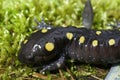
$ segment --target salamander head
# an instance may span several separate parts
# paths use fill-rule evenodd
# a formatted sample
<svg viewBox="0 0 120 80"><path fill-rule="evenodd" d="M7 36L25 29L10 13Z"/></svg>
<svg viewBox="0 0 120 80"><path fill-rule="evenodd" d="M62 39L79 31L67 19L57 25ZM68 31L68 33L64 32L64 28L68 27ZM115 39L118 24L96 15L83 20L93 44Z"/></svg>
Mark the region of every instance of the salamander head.
<svg viewBox="0 0 120 80"><path fill-rule="evenodd" d="M19 52L18 57L19 61L28 65L39 65L44 64L48 62L56 56L55 50L56 52L55 48L55 44L52 42L48 41L48 39L44 39L43 35L40 33L40 31L37 32L32 34L29 38L29 39L23 41L22 46L21 44L21 48Z"/></svg>

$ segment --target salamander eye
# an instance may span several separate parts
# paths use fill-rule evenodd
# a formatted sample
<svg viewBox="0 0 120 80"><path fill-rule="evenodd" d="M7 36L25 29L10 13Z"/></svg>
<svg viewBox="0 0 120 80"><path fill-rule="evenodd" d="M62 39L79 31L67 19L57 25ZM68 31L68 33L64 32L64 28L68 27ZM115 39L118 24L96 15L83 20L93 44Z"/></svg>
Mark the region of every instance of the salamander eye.
<svg viewBox="0 0 120 80"><path fill-rule="evenodd" d="M33 47L32 51L35 52L39 49L41 49L41 46L37 44L36 43Z"/></svg>

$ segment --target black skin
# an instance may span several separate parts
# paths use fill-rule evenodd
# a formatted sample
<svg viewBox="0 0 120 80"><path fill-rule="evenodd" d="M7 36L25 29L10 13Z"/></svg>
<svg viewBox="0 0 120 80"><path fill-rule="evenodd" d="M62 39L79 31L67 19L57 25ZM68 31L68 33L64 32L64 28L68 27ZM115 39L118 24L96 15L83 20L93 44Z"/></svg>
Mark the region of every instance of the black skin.
<svg viewBox="0 0 120 80"><path fill-rule="evenodd" d="M56 69L64 67L65 61L68 58L82 62L88 63L99 64L112 64L120 62L120 31L118 30L102 30L100 35L97 35L95 30L88 29L84 28L76 28L72 26L64 28L62 27L58 27L49 29L46 33L42 33L41 30L39 30L31 35L28 39L28 42L26 43L22 43L22 44L18 57L19 60L24 63L28 65L34 65L39 66L43 69L40 70L41 73L45 71L49 71L56 70ZM50 51L48 51L45 49L45 45L47 42L51 42L54 43L54 50ZM79 38L83 35L85 38L86 36L85 43L81 44L79 44ZM66 33L69 32L73 34L73 38L70 40L66 37ZM97 40L99 41L98 46L94 47L93 48L92 42L93 40ZM115 41L115 44L111 46L108 43L109 39L111 39L112 37Z"/></svg>
<svg viewBox="0 0 120 80"><path fill-rule="evenodd" d="M32 33L28 39L22 42L20 50L18 56L19 61L27 65L37 66L40 67L40 73L42 73L46 71L50 71L65 67L65 62L67 58L71 59L76 60L80 62L98 64L112 64L119 63L120 61L120 31L115 29L116 30L102 30L100 35L97 35L95 30L90 29L93 21L93 12L91 8L90 0L87 0L85 8L83 14L83 23L85 27L86 28L76 28L72 26L66 27L67 28L59 27L54 27L50 25L47 25L42 19L42 22L40 23L36 20L38 27L37 29L40 29L36 32ZM51 51L47 51L45 47L45 44L48 42L52 42L54 45L54 49ZM79 38L82 36L86 37L85 38L85 42L80 44L79 42ZM66 36L66 33L69 33L67 32L72 33L73 37L69 40ZM115 41L114 45L109 45L108 43L111 38L115 40ZM93 46L92 41L93 41L95 40L99 41L95 47ZM41 33L42 29L46 29L49 30L45 33ZM87 14L86 13L87 12L89 12L90 16ZM86 10L90 10L91 11L86 11ZM88 17L85 16L87 15Z"/></svg>

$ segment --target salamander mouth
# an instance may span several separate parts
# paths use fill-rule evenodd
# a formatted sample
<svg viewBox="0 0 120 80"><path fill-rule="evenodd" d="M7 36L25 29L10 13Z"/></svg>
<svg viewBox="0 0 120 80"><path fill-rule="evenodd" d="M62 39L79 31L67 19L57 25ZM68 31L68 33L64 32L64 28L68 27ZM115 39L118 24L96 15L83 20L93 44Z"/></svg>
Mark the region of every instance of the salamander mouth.
<svg viewBox="0 0 120 80"><path fill-rule="evenodd" d="M41 56L31 55L25 56L24 54L26 53L21 53L19 54L18 55L18 59L20 62L25 64L29 66L30 65L42 65L48 63L53 59L55 59L54 56L55 58L56 54L52 54L48 56L49 55L45 56Z"/></svg>

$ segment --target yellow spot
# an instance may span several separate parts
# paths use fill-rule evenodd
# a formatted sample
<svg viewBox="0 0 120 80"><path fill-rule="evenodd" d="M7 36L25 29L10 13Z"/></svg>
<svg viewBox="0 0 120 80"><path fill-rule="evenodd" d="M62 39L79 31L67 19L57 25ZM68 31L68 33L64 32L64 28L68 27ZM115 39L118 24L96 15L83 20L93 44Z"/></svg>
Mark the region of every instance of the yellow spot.
<svg viewBox="0 0 120 80"><path fill-rule="evenodd" d="M114 39L110 39L108 42L110 46L114 45L115 44L115 40Z"/></svg>
<svg viewBox="0 0 120 80"><path fill-rule="evenodd" d="M101 34L101 31L96 31L96 34L99 35Z"/></svg>
<svg viewBox="0 0 120 80"><path fill-rule="evenodd" d="M26 44L28 42L27 38L26 41L25 39L23 43Z"/></svg>
<svg viewBox="0 0 120 80"><path fill-rule="evenodd" d="M71 40L73 38L73 34L69 32L67 33L66 34L67 39Z"/></svg>
<svg viewBox="0 0 120 80"><path fill-rule="evenodd" d="M79 40L80 43L84 43L85 39L84 35L83 37L82 35Z"/></svg>
<svg viewBox="0 0 120 80"><path fill-rule="evenodd" d="M34 30L33 33L37 32L39 30Z"/></svg>
<svg viewBox="0 0 120 80"><path fill-rule="evenodd" d="M92 42L92 46L95 47L98 45L98 40L93 40Z"/></svg>
<svg viewBox="0 0 120 80"><path fill-rule="evenodd" d="M45 49L48 51L52 51L54 48L54 44L50 42L49 42L45 44Z"/></svg>
<svg viewBox="0 0 120 80"><path fill-rule="evenodd" d="M48 30L44 28L41 30L42 33L46 33Z"/></svg>
<svg viewBox="0 0 120 80"><path fill-rule="evenodd" d="M64 28L68 27L66 25L62 25L63 29Z"/></svg>

